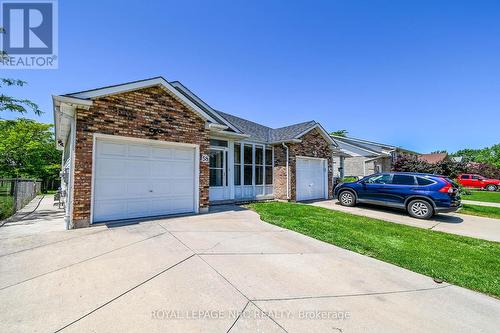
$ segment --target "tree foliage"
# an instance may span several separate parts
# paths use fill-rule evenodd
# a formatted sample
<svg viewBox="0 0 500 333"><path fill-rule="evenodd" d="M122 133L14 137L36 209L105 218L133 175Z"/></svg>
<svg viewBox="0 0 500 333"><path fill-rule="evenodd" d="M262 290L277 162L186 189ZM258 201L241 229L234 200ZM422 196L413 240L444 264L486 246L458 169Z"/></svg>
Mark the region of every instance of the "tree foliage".
<svg viewBox="0 0 500 333"><path fill-rule="evenodd" d="M466 149L460 150L452 154L452 156L462 156L466 162L474 162L488 164L492 165L500 169L500 143L492 146L481 149Z"/></svg>
<svg viewBox="0 0 500 333"><path fill-rule="evenodd" d="M54 125L40 123L29 119L20 118L16 120L0 120L0 176L12 178L18 177L33 178L47 180L58 178L60 168L61 156L61 152L57 150L53 133L51 129Z"/></svg>
<svg viewBox="0 0 500 333"><path fill-rule="evenodd" d="M339 130L335 131L334 131L329 134L331 135L343 137L347 137L348 133L348 131L344 129Z"/></svg>
<svg viewBox="0 0 500 333"><path fill-rule="evenodd" d="M445 159L445 160L435 164L431 164L425 161L421 160L416 156L412 155L400 155L393 164L393 171L406 172L417 172L444 175L454 179L461 173L470 173L479 174L486 177L500 179L500 168L498 168L493 165L484 163L464 162L456 162L450 159Z"/></svg>
<svg viewBox="0 0 500 333"><path fill-rule="evenodd" d="M28 99L21 98L17 98L0 93L0 111L10 111L22 113L26 113L30 110L34 112L35 114L39 115L43 112L39 108L37 104L33 102ZM24 86L27 82L21 80L4 78L0 78L0 90L7 86L16 86L20 87Z"/></svg>
<svg viewBox="0 0 500 333"><path fill-rule="evenodd" d="M428 173L442 175L454 178L459 174L467 171L467 167L466 163L460 162L456 162L449 159L446 159L440 162L433 164L427 162L418 158L418 156L412 155L400 155L396 160L393 165L393 171L406 172L413 172Z"/></svg>
<svg viewBox="0 0 500 333"><path fill-rule="evenodd" d="M0 111L10 111L22 113L26 113L30 110L39 115L43 113L39 108L37 104L28 99L22 98L17 98L3 94L4 87L13 86L22 87L27 83L21 80L8 78L0 78ZM0 60L4 60L8 55L4 50L0 50ZM0 27L0 34L5 33L5 29L2 27Z"/></svg>

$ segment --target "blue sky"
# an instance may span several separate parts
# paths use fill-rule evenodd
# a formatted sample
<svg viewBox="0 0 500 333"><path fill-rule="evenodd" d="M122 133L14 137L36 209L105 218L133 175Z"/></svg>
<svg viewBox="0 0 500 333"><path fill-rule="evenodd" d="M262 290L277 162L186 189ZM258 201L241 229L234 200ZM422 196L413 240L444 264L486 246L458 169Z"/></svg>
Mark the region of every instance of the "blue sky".
<svg viewBox="0 0 500 333"><path fill-rule="evenodd" d="M500 142L500 1L353 0L339 1L213 1L59 1L59 70L2 70L1 76L18 78L28 81L28 87L7 92L36 101L46 113L40 117L28 115L43 122L52 122L51 95L76 91L162 75L168 80L179 80L214 108L274 127L313 119L320 122L328 130L347 129L351 136L388 143L423 152L445 149L452 151L463 148L479 148ZM18 115L3 113L2 118L13 118Z"/></svg>

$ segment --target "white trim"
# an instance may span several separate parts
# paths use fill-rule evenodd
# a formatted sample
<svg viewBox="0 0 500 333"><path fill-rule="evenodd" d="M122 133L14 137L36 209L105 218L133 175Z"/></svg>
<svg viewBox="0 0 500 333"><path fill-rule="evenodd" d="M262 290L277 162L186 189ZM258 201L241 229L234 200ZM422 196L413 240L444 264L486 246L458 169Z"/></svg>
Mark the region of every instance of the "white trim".
<svg viewBox="0 0 500 333"><path fill-rule="evenodd" d="M82 99L68 96L52 95L53 101L56 102L55 105L57 102L62 103L73 104L73 106L84 106L89 107L93 105L93 101L91 100Z"/></svg>
<svg viewBox="0 0 500 333"><path fill-rule="evenodd" d="M184 104L200 115L203 119L208 120L214 123L218 122L198 106L191 101L171 85L168 81L161 77L149 79L134 82L121 84L119 85L91 90L71 94L68 96L84 99L89 99L137 90L154 86L162 86L176 98Z"/></svg>
<svg viewBox="0 0 500 333"><path fill-rule="evenodd" d="M166 141L120 136L97 133L93 133L92 159L91 192L91 209L90 224L94 224L94 211L93 213L94 201L95 169L96 145L98 139L109 141L122 142L136 142L146 144L160 145L189 148L193 148L195 150L194 157L194 205L194 213L198 214L200 210L199 194L200 194L199 178L200 174L200 147L196 144L172 142Z"/></svg>
<svg viewBox="0 0 500 333"><path fill-rule="evenodd" d="M73 222L74 200L74 175L76 155L76 129L77 131L76 122L76 117L74 117L71 123L71 136L70 149L71 159L69 181L70 192L69 209L69 223L68 227L74 227Z"/></svg>
<svg viewBox="0 0 500 333"><path fill-rule="evenodd" d="M372 154L373 155L381 156L384 154L371 150L368 148L359 147L359 146L349 143L339 140L340 141L344 144L355 148L361 150L365 151ZM353 154L358 154L351 151L347 150L349 149L343 148L341 148L348 151ZM365 157L366 156L360 155L361 156Z"/></svg>
<svg viewBox="0 0 500 333"><path fill-rule="evenodd" d="M398 147L390 145L383 144L371 141L355 138L349 137L345 137L334 135L331 136L335 138L336 138L343 142L344 142L342 139L354 141L362 143L370 144L384 148L389 148L393 150L399 149L398 148Z"/></svg>

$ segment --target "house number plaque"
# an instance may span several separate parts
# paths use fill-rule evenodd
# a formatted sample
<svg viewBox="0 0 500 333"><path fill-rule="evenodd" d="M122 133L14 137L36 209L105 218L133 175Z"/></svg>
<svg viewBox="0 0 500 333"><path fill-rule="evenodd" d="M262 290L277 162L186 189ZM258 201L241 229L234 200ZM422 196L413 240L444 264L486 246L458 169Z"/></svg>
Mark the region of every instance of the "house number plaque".
<svg viewBox="0 0 500 333"><path fill-rule="evenodd" d="M209 161L209 155L205 154L202 154L201 157L201 162L208 163Z"/></svg>

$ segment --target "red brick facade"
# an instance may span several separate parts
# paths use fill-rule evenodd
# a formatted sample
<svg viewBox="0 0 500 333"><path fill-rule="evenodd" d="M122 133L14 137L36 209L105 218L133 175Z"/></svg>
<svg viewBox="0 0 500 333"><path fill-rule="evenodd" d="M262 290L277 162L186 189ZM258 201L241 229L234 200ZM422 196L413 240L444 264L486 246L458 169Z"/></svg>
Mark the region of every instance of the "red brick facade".
<svg viewBox="0 0 500 333"><path fill-rule="evenodd" d="M94 100L93 106L88 110L78 109L76 113L76 135L74 179L73 223L75 227L89 226L90 219L92 168L93 134L97 133L155 140L195 144L199 145L201 154L209 154L209 130L205 128L205 121L200 116L178 101L162 88L158 87L152 87L99 98ZM208 163L200 162L200 191L199 196L200 208L208 207L209 172ZM163 130L159 133L153 133L150 128Z"/></svg>
<svg viewBox="0 0 500 333"><path fill-rule="evenodd" d="M296 157L299 156L323 158L327 159L328 163L328 197L332 199L333 187L333 170L332 151L330 147L330 143L325 139L318 129L314 129L301 137L302 143L288 143L289 151L289 165L290 199L296 201ZM274 153L275 158L274 165L274 194L275 198L283 200L287 198L286 187L286 150L282 145L274 147Z"/></svg>

